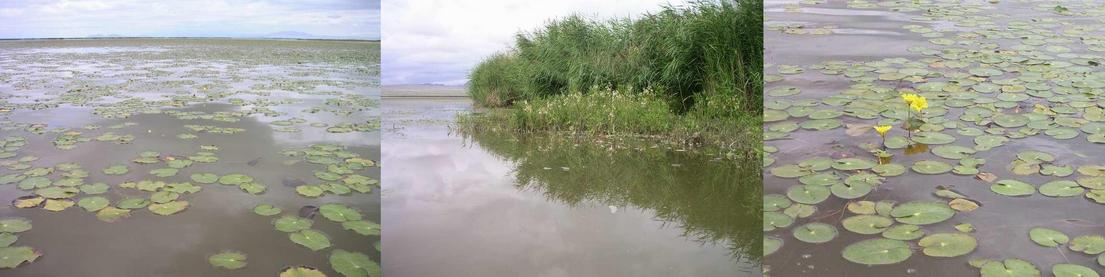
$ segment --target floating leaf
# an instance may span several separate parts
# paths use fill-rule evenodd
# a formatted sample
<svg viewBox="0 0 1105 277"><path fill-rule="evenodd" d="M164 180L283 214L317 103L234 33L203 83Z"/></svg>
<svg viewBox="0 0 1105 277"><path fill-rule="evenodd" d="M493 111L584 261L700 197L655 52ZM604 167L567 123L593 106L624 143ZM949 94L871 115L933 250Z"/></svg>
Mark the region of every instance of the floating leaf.
<svg viewBox="0 0 1105 277"><path fill-rule="evenodd" d="M243 253L231 251L225 251L208 257L209 263L213 266L219 268L232 269L230 270L239 269L245 267L247 263L247 256Z"/></svg>
<svg viewBox="0 0 1105 277"><path fill-rule="evenodd" d="M5 218L0 220L0 233L18 233L30 230L32 227L30 221L22 218Z"/></svg>
<svg viewBox="0 0 1105 277"><path fill-rule="evenodd" d="M315 251L327 248L331 245L329 239L321 232L315 230L308 229L289 234L290 239L294 242Z"/></svg>
<svg viewBox="0 0 1105 277"><path fill-rule="evenodd" d="M334 270L347 277L380 277L380 266L366 255L361 253L347 251L340 249L336 249L330 254L329 261Z"/></svg>
<svg viewBox="0 0 1105 277"><path fill-rule="evenodd" d="M86 197L78 201L77 205L89 212L95 212L108 206L110 201L107 198L99 196L89 196L91 197Z"/></svg>
<svg viewBox="0 0 1105 277"><path fill-rule="evenodd" d="M965 255L973 251L977 246L977 240L973 237L969 235L958 233L939 233L926 236L919 241L918 245L922 247L924 255L935 257L955 257Z"/></svg>
<svg viewBox="0 0 1105 277"><path fill-rule="evenodd" d="M174 168L161 168L159 169L155 169L150 171L149 174L160 177L169 177L177 175L178 169Z"/></svg>
<svg viewBox="0 0 1105 277"><path fill-rule="evenodd" d="M116 207L123 209L128 209L128 210L144 208L151 204L150 200L142 198L128 198L117 202Z"/></svg>
<svg viewBox="0 0 1105 277"><path fill-rule="evenodd" d="M44 204L43 209L55 212L59 212L71 207L76 204L72 200L64 199L47 199Z"/></svg>
<svg viewBox="0 0 1105 277"><path fill-rule="evenodd" d="M274 221L274 224L277 230L284 232L294 232L302 230L309 229L313 223L313 221L309 219L293 216L284 216Z"/></svg>
<svg viewBox="0 0 1105 277"><path fill-rule="evenodd" d="M873 161L865 159L855 158L845 158L843 159L839 159L834 162L832 166L834 169L841 170L854 170L869 169L878 164Z"/></svg>
<svg viewBox="0 0 1105 277"><path fill-rule="evenodd" d="M1084 266L1072 264L1055 264L1052 268L1052 273L1057 277L1100 277L1100 275L1094 271L1094 270Z"/></svg>
<svg viewBox="0 0 1105 277"><path fill-rule="evenodd" d="M296 187L296 192L301 195L307 197L319 197L326 191L321 188L317 186L309 185L302 185Z"/></svg>
<svg viewBox="0 0 1105 277"><path fill-rule="evenodd" d="M15 268L24 263L32 263L42 254L29 247L0 247L0 269L8 268L7 269Z"/></svg>
<svg viewBox="0 0 1105 277"><path fill-rule="evenodd" d="M845 218L841 223L846 230L860 234L877 234L882 232L895 223L891 218L877 215L857 215L851 217Z"/></svg>
<svg viewBox="0 0 1105 277"><path fill-rule="evenodd" d="M249 176L243 174L239 174L235 173L236 174L230 174L222 176L218 180L219 183L225 185L240 185L240 184L253 181L253 178Z"/></svg>
<svg viewBox="0 0 1105 277"><path fill-rule="evenodd" d="M957 199L950 200L948 206L957 211L964 212L969 212L974 210L980 207L979 204L973 201L962 198L957 198Z"/></svg>
<svg viewBox="0 0 1105 277"><path fill-rule="evenodd" d="M920 226L908 224L899 224L886 229L882 234L882 236L889 239L902 240L904 241L918 239L924 236L925 232L920 228Z"/></svg>
<svg viewBox="0 0 1105 277"><path fill-rule="evenodd" d="M324 273L316 269L304 266L298 266L296 267L290 267L286 268L280 272L279 277L327 277Z"/></svg>
<svg viewBox="0 0 1105 277"><path fill-rule="evenodd" d="M772 231L778 228L784 228L790 226L794 222L794 218L790 216L780 212L765 212L763 216L763 231Z"/></svg>
<svg viewBox="0 0 1105 277"><path fill-rule="evenodd" d="M824 223L814 222L812 223L808 223L794 228L792 232L795 238L801 241L809 243L822 243L830 241L835 238L838 232L834 226Z"/></svg>
<svg viewBox="0 0 1105 277"><path fill-rule="evenodd" d="M46 200L44 197L38 196L25 196L15 199L12 203L14 207L21 208L33 208L37 207L41 204Z"/></svg>
<svg viewBox="0 0 1105 277"><path fill-rule="evenodd" d="M944 203L940 202L928 202L918 201L901 204L895 207L891 212L891 216L900 222L909 224L920 225L926 225L941 222L951 218L955 214L954 210Z"/></svg>
<svg viewBox="0 0 1105 277"><path fill-rule="evenodd" d="M1007 180L1001 180L991 185L991 190L996 193L1007 196L1026 196L1034 194L1036 190L1034 186L1030 184L1015 180L1005 179Z"/></svg>
<svg viewBox="0 0 1105 277"><path fill-rule="evenodd" d="M116 164L118 165L113 165L103 169L103 173L109 175L119 175L126 174L129 170L127 166L122 164Z"/></svg>
<svg viewBox="0 0 1105 277"><path fill-rule="evenodd" d="M870 239L854 243L846 247L843 251L843 257L847 260L855 263L867 265L881 265L898 263L906 260L912 255L912 251L907 243L901 241L888 239L877 238L875 239Z"/></svg>
<svg viewBox="0 0 1105 277"><path fill-rule="evenodd" d="M1069 197L1081 195L1086 191L1076 182L1067 180L1058 180L1043 184L1039 189L1040 193L1046 196L1055 197Z"/></svg>
<svg viewBox="0 0 1105 277"><path fill-rule="evenodd" d="M823 186L811 185L795 185L788 188L787 193L788 197L795 202L812 205L817 204L827 199L831 193L829 188Z"/></svg>
<svg viewBox="0 0 1105 277"><path fill-rule="evenodd" d="M1070 242L1069 247L1072 251L1080 252L1092 255L1096 255L1105 252L1105 237L1094 235L1085 235L1076 237Z"/></svg>
<svg viewBox="0 0 1105 277"><path fill-rule="evenodd" d="M319 210L323 216L332 221L339 222L354 221L361 220L361 214L357 211L342 204L331 203L320 205Z"/></svg>
<svg viewBox="0 0 1105 277"><path fill-rule="evenodd" d="M1006 259L1001 262L994 261L982 264L980 273L982 277L1039 277L1041 273L1034 265L1026 261L1018 259Z"/></svg>
<svg viewBox="0 0 1105 277"><path fill-rule="evenodd" d="M276 215L282 212L282 210L281 209L269 204L261 204L256 206L255 206L253 210L256 214L264 216L269 216Z"/></svg>
<svg viewBox="0 0 1105 277"><path fill-rule="evenodd" d="M766 256L771 254L777 251L782 245L783 241L777 238L771 237L766 237L766 235L763 239L764 246L763 255Z"/></svg>
<svg viewBox="0 0 1105 277"><path fill-rule="evenodd" d="M211 184L216 182L219 178L219 176L215 174L211 173L195 173L190 176L190 179L198 183L205 184Z"/></svg>
<svg viewBox="0 0 1105 277"><path fill-rule="evenodd" d="M129 209L121 209L114 207L109 206L99 210L96 215L99 220L110 223L115 222L122 218L129 217L131 213Z"/></svg>
<svg viewBox="0 0 1105 277"><path fill-rule="evenodd" d="M1042 246L1049 247L1055 247L1062 244L1066 244L1069 240L1069 237L1059 231L1051 229L1039 227L1035 227L1037 228L1032 228L1029 232L1029 238L1036 243Z"/></svg>
<svg viewBox="0 0 1105 277"><path fill-rule="evenodd" d="M156 214L165 216L175 214L180 212L184 210L189 206L189 202L181 200L177 200L161 204L162 203L152 204L148 206L148 210Z"/></svg>
<svg viewBox="0 0 1105 277"><path fill-rule="evenodd" d="M952 165L938 161L925 160L921 160L914 163L912 167L913 171L923 174L927 174L932 175L946 173L952 169Z"/></svg>
<svg viewBox="0 0 1105 277"><path fill-rule="evenodd" d="M351 230L359 234L367 236L374 235L380 235L380 225L368 221L361 220L357 221L348 221L342 223L343 228L347 230Z"/></svg>

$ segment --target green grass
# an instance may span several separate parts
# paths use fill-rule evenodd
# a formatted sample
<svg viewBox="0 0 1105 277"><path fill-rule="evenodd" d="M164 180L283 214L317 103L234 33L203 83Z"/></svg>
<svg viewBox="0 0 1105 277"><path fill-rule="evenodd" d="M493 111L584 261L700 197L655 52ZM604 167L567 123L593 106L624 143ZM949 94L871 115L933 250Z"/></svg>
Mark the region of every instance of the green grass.
<svg viewBox="0 0 1105 277"><path fill-rule="evenodd" d="M497 115L500 119L509 118L510 127L526 130L564 130L597 133L629 133L653 135L689 132L696 127L710 127L759 120L762 113L762 2L746 0L716 0L699 2L683 7L664 7L661 11L634 19L599 21L573 16L553 21L532 33L518 34L513 49L489 57L472 70L468 93L480 105L486 107L510 107L509 116ZM730 130L706 129L705 132Z"/></svg>

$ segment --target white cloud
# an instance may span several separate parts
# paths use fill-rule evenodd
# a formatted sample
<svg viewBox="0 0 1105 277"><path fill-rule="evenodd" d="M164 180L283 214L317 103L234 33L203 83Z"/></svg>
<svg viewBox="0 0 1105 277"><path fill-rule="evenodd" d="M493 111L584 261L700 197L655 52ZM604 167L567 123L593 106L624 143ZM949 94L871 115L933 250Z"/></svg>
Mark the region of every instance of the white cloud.
<svg viewBox="0 0 1105 277"><path fill-rule="evenodd" d="M72 1L68 0L42 1L4 1L0 8L0 38L71 37L81 37L97 34L116 34L128 36L252 36L285 31L301 32L316 35L375 39L379 38L379 0L315 0L293 1L271 0L179 0L161 1L127 0Z"/></svg>
<svg viewBox="0 0 1105 277"><path fill-rule="evenodd" d="M551 20L577 14L596 19L635 17L645 13L659 10L665 4L682 5L687 1L679 0L619 0L607 1L573 0L545 1L493 0L484 1L470 0L455 1L443 0L411 0L407 1L384 1L382 9L383 61L382 83L387 84L412 84L419 83L462 84L466 82L468 71L482 59L496 52L506 50L512 45L515 34L535 30Z"/></svg>

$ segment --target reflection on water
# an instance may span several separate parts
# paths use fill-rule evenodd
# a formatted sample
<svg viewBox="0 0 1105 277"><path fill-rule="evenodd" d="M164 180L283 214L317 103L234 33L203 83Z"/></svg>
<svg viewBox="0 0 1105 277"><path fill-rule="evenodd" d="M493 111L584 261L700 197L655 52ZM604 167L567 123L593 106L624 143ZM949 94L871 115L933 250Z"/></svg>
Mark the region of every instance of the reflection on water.
<svg viewBox="0 0 1105 277"><path fill-rule="evenodd" d="M757 162L725 160L702 154L646 146L636 147L537 135L517 136L508 133L489 131L456 133L447 123L457 112L470 109L468 101L420 100L385 100L384 137L383 160L389 168L384 175L383 219L386 223L384 247L389 251L384 260L385 275L400 276L611 276L760 276L759 261L762 245L758 228L761 214L759 170ZM480 255L466 254L476 248Z"/></svg>

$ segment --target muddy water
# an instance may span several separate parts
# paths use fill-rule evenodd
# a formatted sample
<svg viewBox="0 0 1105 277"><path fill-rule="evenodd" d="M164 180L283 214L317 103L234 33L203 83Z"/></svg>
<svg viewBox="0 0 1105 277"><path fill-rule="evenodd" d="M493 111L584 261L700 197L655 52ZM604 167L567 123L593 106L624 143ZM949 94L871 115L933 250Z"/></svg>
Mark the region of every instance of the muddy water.
<svg viewBox="0 0 1105 277"><path fill-rule="evenodd" d="M274 229L272 218L255 214L252 207L268 203L283 210L282 215L297 215L302 207L340 202L361 212L365 220L379 222L379 191L341 195L331 193L315 198L300 196L291 184L321 184L314 172L327 170L325 165L317 165L281 152L327 143L366 159L378 160L380 147L377 129L339 133L328 132L326 127L344 123L365 123L379 114L374 105L327 105L327 99L378 99L375 44L354 43L206 40L100 40L81 42L7 42L0 44L0 129L0 137L25 137L28 143L14 152L19 155L0 161L9 162L33 155L32 167L51 167L61 163L76 163L90 174L82 180L86 184L105 182L111 188L102 195L113 202L129 197L149 197L151 193L119 187L122 182L146 180L189 183L192 173L247 174L268 189L256 196L232 186L194 183L203 190L179 197L190 204L184 211L164 217L143 209L135 209L130 216L109 224L76 205L58 213L36 208L19 209L9 204L17 197L33 194L12 184L0 185L0 218L23 218L31 221L33 229L20 233L14 245L31 247L43 255L33 262L0 271L1 276L273 276L288 266L306 266L319 269L330 276L339 276L327 260L333 248L365 253L374 261L380 261L379 236L365 236L343 229L341 225L316 214L312 228L326 234L333 246L316 252L292 242L287 234ZM218 147L216 163L195 162L171 177L153 177L148 171L166 166L162 163L145 165L131 162L142 151L158 151L164 157L183 159L201 150L201 145ZM95 138L107 132L134 136L130 144L93 140L77 143L73 149L61 150L53 143L58 136L68 131L79 131L84 138ZM213 268L206 257L225 250L239 251L249 256L246 267L235 270ZM241 133L225 134L190 130L186 125L204 125L241 129ZM122 175L105 175L101 169L116 164L127 164L129 172ZM224 120L179 117L180 112L201 115L225 115ZM378 180L380 168L374 166L354 173ZM295 133L277 121L300 117L304 122L291 124ZM0 166L0 175L17 174L23 171ZM196 135L192 140L178 137L183 132ZM56 181L63 172L59 170L47 177ZM36 132L30 125L44 126L45 132ZM270 85L291 83L297 85L276 87ZM83 193L72 199L88 197Z"/></svg>
<svg viewBox="0 0 1105 277"><path fill-rule="evenodd" d="M759 258L761 247L758 225L759 183L739 181L759 174L756 168L741 167L738 162L702 154L666 149L622 146L613 148L600 142L544 137L538 135L516 136L499 132L462 133L451 126L456 114L471 112L471 102L463 98L385 99L383 160L385 165L383 206L387 255L383 263L385 276L760 276Z"/></svg>
<svg viewBox="0 0 1105 277"><path fill-rule="evenodd" d="M1031 262L1046 276L1051 276L1051 265L1065 263L1077 264L1103 272L1092 256L1060 248L1041 247L1028 239L1028 230L1035 227L1046 227L1062 231L1072 238L1083 235L1100 235L1105 228L1105 217L1101 212L1103 206L1083 197L1055 198L1036 194L1025 197L1007 197L992 192L989 184L970 176L946 174L922 175L907 169L917 160L943 160L929 152L907 154L895 149L893 162L907 166L905 175L889 178L873 192L859 200L891 200L900 203L912 201L948 201L932 195L938 185L948 186L978 202L983 207L971 212L959 212L950 220L922 227L928 233L955 233L955 224L970 223L977 229L969 234L978 240L978 248L966 255L950 258L926 257L914 240L910 244L914 251L909 259L897 264L868 266L842 259L841 251L850 244L879 236L855 234L844 229L839 220L854 215L844 209L848 201L831 195L827 201L817 204L818 211L808 218L796 220L790 227L764 232L765 236L781 239L784 246L763 260L769 276L978 276L980 270L969 265L967 260L1018 258ZM829 61L871 61L893 58L920 59L921 55L906 50L913 46L934 47L928 39L900 27L910 23L953 33L960 28L942 20L926 21L915 20L921 11L896 11L885 8L858 9L849 7L841 0L794 9L795 1L766 1L766 23L800 23L809 26L832 26L837 31L828 35L792 35L765 29L765 64L807 66ZM1042 151L1056 156L1055 164L1070 165L1102 164L1100 144L1088 143L1083 135L1071 140L1057 140L1042 134L1036 136L1013 140L1003 146L973 155L987 161L978 171L994 173L1001 179L1015 179L1038 185L1051 181L1076 179L1079 173L1063 178L1042 175L1020 176L1010 172L1009 165L1019 152L1027 150ZM790 133L788 138L764 143L778 148L773 166L792 164L814 157L871 156L859 145L880 142L873 132L857 137L847 136L842 127L831 131L798 130ZM777 99L811 99L819 101L838 94L853 83L840 75L826 75L807 68L805 73L785 76L784 80L769 84L766 90L782 86L794 86L803 89L801 94L783 97L767 97L766 101ZM792 228L808 222L822 222L834 225L840 234L830 242L815 245L798 241L791 234ZM1056 18L1055 14L1032 9L1036 2L1002 1L985 9L985 14L1012 14L1009 19ZM788 187L798 184L797 180L776 177L764 171L765 194L785 194ZM959 135L953 130L942 132L956 136L955 145L973 147L972 138ZM872 124L873 120L860 120L846 116L841 119L847 124ZM962 113L954 109L945 117L954 119ZM993 40L1003 46L1009 46L1008 40ZM1046 101L1029 100L1034 104ZM822 103L818 108L829 107Z"/></svg>

